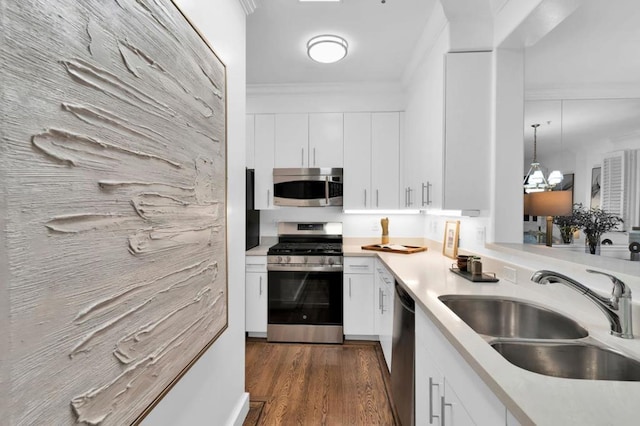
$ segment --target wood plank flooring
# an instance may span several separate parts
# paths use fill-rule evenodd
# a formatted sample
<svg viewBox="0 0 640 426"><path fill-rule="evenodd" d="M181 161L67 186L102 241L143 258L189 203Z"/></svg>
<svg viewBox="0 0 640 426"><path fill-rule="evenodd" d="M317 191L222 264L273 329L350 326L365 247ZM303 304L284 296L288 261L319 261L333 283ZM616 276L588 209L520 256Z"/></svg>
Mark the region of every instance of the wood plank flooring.
<svg viewBox="0 0 640 426"><path fill-rule="evenodd" d="M389 374L385 367L381 348L377 342L347 342L343 345L271 343L261 339L248 339L246 346L246 387L252 402L265 402L257 420L246 420L245 425L388 425L398 425L389 396Z"/></svg>

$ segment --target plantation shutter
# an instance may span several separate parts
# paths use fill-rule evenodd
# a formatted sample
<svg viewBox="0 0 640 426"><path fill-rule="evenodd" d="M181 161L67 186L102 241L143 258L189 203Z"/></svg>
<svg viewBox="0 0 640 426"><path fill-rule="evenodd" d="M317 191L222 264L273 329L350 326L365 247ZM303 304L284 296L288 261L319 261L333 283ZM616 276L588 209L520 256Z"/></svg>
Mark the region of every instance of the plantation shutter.
<svg viewBox="0 0 640 426"><path fill-rule="evenodd" d="M626 189L625 169L627 156L625 151L618 151L605 154L602 165L601 188L601 208L608 213L615 214L621 217L626 221L625 189Z"/></svg>

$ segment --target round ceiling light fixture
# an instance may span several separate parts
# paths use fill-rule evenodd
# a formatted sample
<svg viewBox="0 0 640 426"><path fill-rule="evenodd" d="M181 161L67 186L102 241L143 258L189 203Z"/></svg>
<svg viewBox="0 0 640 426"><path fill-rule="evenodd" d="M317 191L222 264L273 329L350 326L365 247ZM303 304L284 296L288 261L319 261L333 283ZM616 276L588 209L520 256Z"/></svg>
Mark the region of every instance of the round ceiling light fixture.
<svg viewBox="0 0 640 426"><path fill-rule="evenodd" d="M307 52L309 57L315 61L321 63L333 63L342 59L347 55L348 45L347 41L341 37L333 35L319 35L310 39L307 44Z"/></svg>

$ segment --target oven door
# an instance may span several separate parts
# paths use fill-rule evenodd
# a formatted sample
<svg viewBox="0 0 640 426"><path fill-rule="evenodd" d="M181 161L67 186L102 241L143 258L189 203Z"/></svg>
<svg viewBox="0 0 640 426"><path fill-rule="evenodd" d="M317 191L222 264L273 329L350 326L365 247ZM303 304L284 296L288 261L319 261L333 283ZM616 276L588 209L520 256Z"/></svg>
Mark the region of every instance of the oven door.
<svg viewBox="0 0 640 426"><path fill-rule="evenodd" d="M267 338L271 341L323 342L338 343L343 342L343 275L342 268L330 270L302 270L298 268L271 266L277 270L268 270L268 325ZM295 270L280 270L287 268Z"/></svg>

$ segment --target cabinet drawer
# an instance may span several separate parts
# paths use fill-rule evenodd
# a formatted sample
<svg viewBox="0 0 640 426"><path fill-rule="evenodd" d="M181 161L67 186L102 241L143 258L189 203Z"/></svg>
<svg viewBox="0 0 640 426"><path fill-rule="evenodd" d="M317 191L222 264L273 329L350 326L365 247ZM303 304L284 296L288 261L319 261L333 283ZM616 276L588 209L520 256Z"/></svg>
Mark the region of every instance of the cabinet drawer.
<svg viewBox="0 0 640 426"><path fill-rule="evenodd" d="M245 272L267 272L267 260L266 256L246 256L245 263Z"/></svg>
<svg viewBox="0 0 640 426"><path fill-rule="evenodd" d="M344 268L344 272L352 274L372 274L374 271L374 257L343 257Z"/></svg>

